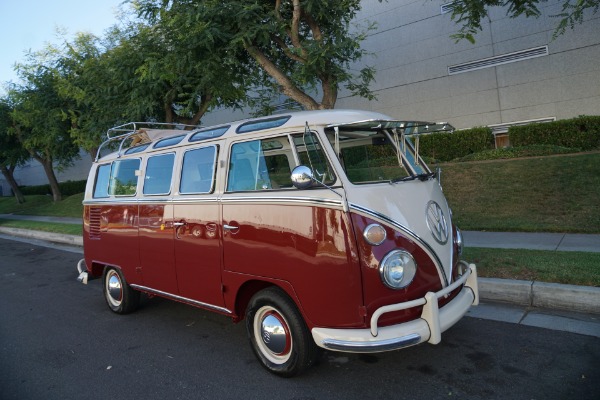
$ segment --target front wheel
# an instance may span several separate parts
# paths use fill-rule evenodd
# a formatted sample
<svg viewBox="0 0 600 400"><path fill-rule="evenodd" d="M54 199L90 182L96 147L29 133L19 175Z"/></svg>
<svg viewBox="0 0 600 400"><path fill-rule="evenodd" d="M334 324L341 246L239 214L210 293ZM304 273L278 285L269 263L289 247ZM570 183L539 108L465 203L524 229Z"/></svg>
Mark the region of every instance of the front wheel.
<svg viewBox="0 0 600 400"><path fill-rule="evenodd" d="M104 269L103 278L104 296L109 307L114 312L120 314L126 314L135 311L139 304L140 296L140 292L133 290L126 282L122 273L118 268L108 267Z"/></svg>
<svg viewBox="0 0 600 400"><path fill-rule="evenodd" d="M316 362L319 352L302 317L292 300L278 288L273 287L261 291L253 296L248 306L246 314L246 324L249 340L253 351L260 362L267 370L277 375L285 377L291 377L303 371Z"/></svg>

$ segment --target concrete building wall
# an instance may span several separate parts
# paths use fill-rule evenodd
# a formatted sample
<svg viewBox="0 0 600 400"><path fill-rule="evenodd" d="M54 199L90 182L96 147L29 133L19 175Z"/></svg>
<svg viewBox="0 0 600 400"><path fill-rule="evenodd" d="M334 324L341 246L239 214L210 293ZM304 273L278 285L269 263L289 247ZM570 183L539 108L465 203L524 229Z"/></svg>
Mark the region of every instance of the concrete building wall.
<svg viewBox="0 0 600 400"><path fill-rule="evenodd" d="M552 35L558 19L551 16L560 12L561 2L551 0L540 7L542 14L538 19L521 17L513 19L506 17L504 9L494 9L490 14L490 19L482 24L483 30L477 36L475 45L465 40L457 43L449 36L457 31L457 27L448 14L441 14L440 2L419 0L400 0L380 3L376 0L363 0L363 9L356 21L377 21L378 27L365 41L363 47L374 54L363 62L377 68L376 81L372 86L379 99L371 102L341 94L336 108L365 108L385 113L399 118L447 121L459 128L507 123L551 117L562 119L585 114L600 115L600 15L589 15L584 23L552 41ZM448 71L448 67L547 45L548 55L452 75Z"/></svg>

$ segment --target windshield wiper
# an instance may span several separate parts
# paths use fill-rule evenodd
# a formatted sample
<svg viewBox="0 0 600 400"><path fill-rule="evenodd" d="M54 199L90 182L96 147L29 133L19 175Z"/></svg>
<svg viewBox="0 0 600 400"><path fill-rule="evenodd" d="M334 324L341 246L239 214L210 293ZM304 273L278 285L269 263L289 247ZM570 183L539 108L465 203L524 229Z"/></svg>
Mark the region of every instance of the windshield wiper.
<svg viewBox="0 0 600 400"><path fill-rule="evenodd" d="M408 176L400 178L397 178L390 180L391 185L392 184L400 182L411 181L417 179L421 181L426 181L434 177L435 176L435 172L431 172L429 173L425 173Z"/></svg>

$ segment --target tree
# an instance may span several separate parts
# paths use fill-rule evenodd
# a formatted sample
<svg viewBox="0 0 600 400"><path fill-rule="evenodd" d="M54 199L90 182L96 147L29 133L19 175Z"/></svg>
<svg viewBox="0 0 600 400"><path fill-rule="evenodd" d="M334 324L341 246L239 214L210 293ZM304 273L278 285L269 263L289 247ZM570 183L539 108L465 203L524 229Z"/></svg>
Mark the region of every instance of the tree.
<svg viewBox="0 0 600 400"><path fill-rule="evenodd" d="M248 66L250 74L242 83L245 90L260 94L262 89L270 89L271 93L281 93L300 104L306 109L319 109L334 108L340 86L344 86L353 94L372 99L373 96L368 87L374 76L374 68L366 67L357 72L350 69L365 53L359 46L371 26L352 34L351 21L360 9L360 0L345 0L330 2L319 0L259 0L250 2L242 0L133 0L140 14L151 22L177 28L187 35L187 40L207 46L209 53L228 54L233 64L225 65L218 69L235 68L240 65ZM316 99L318 92L321 100Z"/></svg>
<svg viewBox="0 0 600 400"><path fill-rule="evenodd" d="M21 204L25 202L25 198L22 193L14 177L14 172L17 167L23 165L29 157L28 153L22 146L15 136L11 135L10 132L13 128L13 121L11 116L12 108L8 98L2 98L0 101L0 171L8 182L18 203Z"/></svg>
<svg viewBox="0 0 600 400"><path fill-rule="evenodd" d="M11 115L14 123L12 132L30 155L34 159L42 165L49 182L54 201L60 201L62 197L54 170L55 166L60 169L70 166L79 153L79 149L72 141L69 134L70 124L67 111L70 106L59 96L57 88L57 80L58 71L51 61L53 55L42 52L28 54L28 64L17 64L17 73L24 83L11 89L8 94L14 105Z"/></svg>
<svg viewBox="0 0 600 400"><path fill-rule="evenodd" d="M475 34L482 30L481 23L483 19L488 17L488 10L492 7L507 7L507 15L513 18L523 15L527 17L540 17L540 12L537 5L548 0L457 0L452 2L452 19L456 21L461 27L458 33L452 36L456 40L466 39L473 43ZM582 23L586 12L597 13L600 5L600 0L564 0L561 12L554 17L560 18L557 26L554 31L553 38L563 34L567 28L574 29L575 25Z"/></svg>

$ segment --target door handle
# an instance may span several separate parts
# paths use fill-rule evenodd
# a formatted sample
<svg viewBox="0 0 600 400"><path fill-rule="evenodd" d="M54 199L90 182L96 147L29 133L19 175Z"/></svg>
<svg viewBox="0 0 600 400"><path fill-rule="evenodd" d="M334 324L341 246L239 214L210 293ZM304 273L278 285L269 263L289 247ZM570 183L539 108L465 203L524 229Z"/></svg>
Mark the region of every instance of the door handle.
<svg viewBox="0 0 600 400"><path fill-rule="evenodd" d="M239 228L239 226L224 224L223 227L226 230L232 231L240 229Z"/></svg>
<svg viewBox="0 0 600 400"><path fill-rule="evenodd" d="M184 226L188 224L185 222L173 222L173 226L176 227Z"/></svg>

